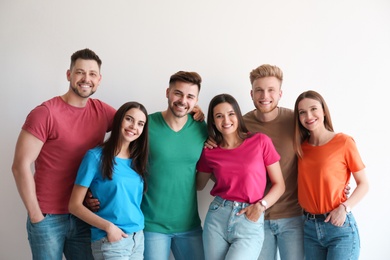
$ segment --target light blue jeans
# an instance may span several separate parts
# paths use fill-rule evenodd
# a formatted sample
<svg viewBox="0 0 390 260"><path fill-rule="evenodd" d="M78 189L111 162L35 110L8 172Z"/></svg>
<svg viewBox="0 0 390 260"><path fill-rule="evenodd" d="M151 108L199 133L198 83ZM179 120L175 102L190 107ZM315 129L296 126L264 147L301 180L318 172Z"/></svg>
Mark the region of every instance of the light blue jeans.
<svg viewBox="0 0 390 260"><path fill-rule="evenodd" d="M91 246L93 255L95 260L106 260L110 259L121 260L142 260L144 251L144 239L143 230L137 232L129 234L127 238L122 238L121 240L114 242L109 242L106 237L103 238L97 241L92 242Z"/></svg>
<svg viewBox="0 0 390 260"><path fill-rule="evenodd" d="M325 223L323 219L312 219L306 218L304 226L304 247L306 260L337 260L341 259L346 260L356 260L359 258L360 248L360 239L357 225L351 212L347 216L346 220L342 227L333 226L330 222Z"/></svg>
<svg viewBox="0 0 390 260"><path fill-rule="evenodd" d="M290 218L283 218L275 220L264 220L264 231L265 237L262 249L258 260L274 260L278 259L278 251L281 260L303 260L304 258L303 235L304 215Z"/></svg>
<svg viewBox="0 0 390 260"><path fill-rule="evenodd" d="M170 255L171 250L176 260L204 260L204 254L202 238L202 227L199 227L193 230L185 232L167 234L152 232L144 231L145 239L145 245L144 260L168 260Z"/></svg>
<svg viewBox="0 0 390 260"><path fill-rule="evenodd" d="M66 259L86 260L93 259L91 248L90 226L76 217L70 214L47 214L43 220L33 224L28 217L26 226L33 259L40 260L62 260L63 254L65 255Z"/></svg>
<svg viewBox="0 0 390 260"><path fill-rule="evenodd" d="M250 205L250 204L225 200L217 196L211 203L205 220L203 237L205 253L205 259L214 260L232 260L243 259L248 260L253 259L257 259L261 250L264 237L264 217L263 213L256 222L250 221L245 214L239 216L235 215L242 209Z"/></svg>

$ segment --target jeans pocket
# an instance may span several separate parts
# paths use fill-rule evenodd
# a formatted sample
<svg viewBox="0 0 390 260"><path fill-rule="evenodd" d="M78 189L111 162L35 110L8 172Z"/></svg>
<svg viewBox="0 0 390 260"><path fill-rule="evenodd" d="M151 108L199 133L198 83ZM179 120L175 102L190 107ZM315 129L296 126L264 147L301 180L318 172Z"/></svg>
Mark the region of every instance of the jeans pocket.
<svg viewBox="0 0 390 260"><path fill-rule="evenodd" d="M41 221L33 223L33 221L32 223L30 217L28 217L28 222L31 226L35 227L41 225L44 221L45 223L45 221L49 216L49 214L44 214L44 217Z"/></svg>
<svg viewBox="0 0 390 260"><path fill-rule="evenodd" d="M209 208L209 212L214 212L219 211L217 210L221 208L221 204L218 203L213 201L213 202L210 203Z"/></svg>

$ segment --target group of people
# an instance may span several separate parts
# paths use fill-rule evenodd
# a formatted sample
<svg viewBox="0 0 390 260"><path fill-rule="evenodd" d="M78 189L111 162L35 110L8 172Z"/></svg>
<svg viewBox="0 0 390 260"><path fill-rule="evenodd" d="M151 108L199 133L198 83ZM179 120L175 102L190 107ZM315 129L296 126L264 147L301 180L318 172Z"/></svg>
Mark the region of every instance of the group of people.
<svg viewBox="0 0 390 260"><path fill-rule="evenodd" d="M101 82L101 60L92 50L84 49L73 53L67 76L70 88L64 95L52 98L33 109L27 117L17 141L12 169L17 187L28 214L26 226L33 259L88 259L128 259L167 260L171 252L176 259L277 259L277 253L281 259L358 259L360 248L358 229L351 210L368 192L368 184L363 163L352 136L334 132L328 107L320 94L312 90L302 93L296 100L294 110L281 107L277 104L282 96L283 74L279 67L265 64L250 72L251 95L255 108L243 116L235 98L228 94L216 95L210 102L207 115L207 125L203 120L203 112L196 106L202 82L201 76L195 72L179 71L171 76L166 94L168 105L165 111L149 114L143 105L134 101L125 103L117 110L102 101L90 98ZM209 179L215 182L210 194L216 197L211 203L202 227L197 205L197 191L204 188ZM352 174L357 185L349 197L344 190L349 182ZM111 135L104 140L107 132Z"/></svg>

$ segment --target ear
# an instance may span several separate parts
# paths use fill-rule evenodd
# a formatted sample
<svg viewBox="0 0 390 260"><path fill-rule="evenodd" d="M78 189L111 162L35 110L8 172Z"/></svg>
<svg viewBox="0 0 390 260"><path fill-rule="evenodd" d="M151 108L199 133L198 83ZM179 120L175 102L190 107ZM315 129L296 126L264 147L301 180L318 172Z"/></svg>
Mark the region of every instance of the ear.
<svg viewBox="0 0 390 260"><path fill-rule="evenodd" d="M100 77L98 83L99 85L102 79L102 74L99 74Z"/></svg>
<svg viewBox="0 0 390 260"><path fill-rule="evenodd" d="M253 89L250 90L250 95L253 101Z"/></svg>
<svg viewBox="0 0 390 260"><path fill-rule="evenodd" d="M70 82L70 77L71 71L69 70L67 70L66 74L68 82L69 80Z"/></svg>
<svg viewBox="0 0 390 260"><path fill-rule="evenodd" d="M166 90L166 98L168 98L169 94L170 87L169 89L169 86Z"/></svg>

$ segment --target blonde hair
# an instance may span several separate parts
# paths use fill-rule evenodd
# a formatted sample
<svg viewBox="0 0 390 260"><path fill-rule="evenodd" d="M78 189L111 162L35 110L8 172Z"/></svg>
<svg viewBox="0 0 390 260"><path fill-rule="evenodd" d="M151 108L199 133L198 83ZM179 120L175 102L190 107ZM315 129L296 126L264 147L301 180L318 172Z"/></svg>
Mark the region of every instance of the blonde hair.
<svg viewBox="0 0 390 260"><path fill-rule="evenodd" d="M282 70L278 67L273 65L265 64L262 65L254 69L250 72L250 79L252 86L253 84L253 82L257 79L267 77L276 77L280 82L280 84L282 84L283 78L283 74Z"/></svg>

